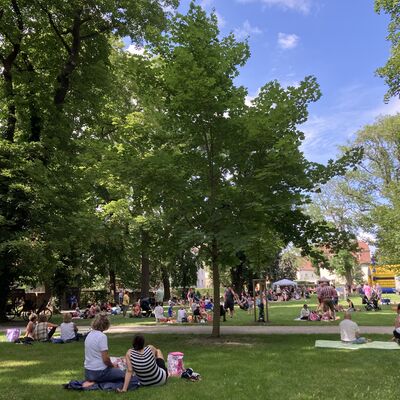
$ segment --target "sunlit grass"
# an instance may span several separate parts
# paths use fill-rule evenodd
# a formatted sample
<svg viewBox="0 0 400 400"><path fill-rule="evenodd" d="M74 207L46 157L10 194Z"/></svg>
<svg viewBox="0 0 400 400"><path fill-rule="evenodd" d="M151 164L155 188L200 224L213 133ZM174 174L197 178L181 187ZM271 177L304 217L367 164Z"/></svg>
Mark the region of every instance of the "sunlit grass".
<svg viewBox="0 0 400 400"><path fill-rule="evenodd" d="M320 325L324 322L294 321L299 316L302 305L306 303L312 309L317 308L317 299L312 295L311 299L285 302L268 302L269 325L295 326L308 325ZM383 295L391 299L392 304L388 306L384 305L381 311L371 311L367 312L362 304L360 296L353 296L352 299L356 307L362 310L353 314L353 318L358 324L369 326L390 326L394 323L396 303L400 301L400 296L394 295ZM245 326L260 325L255 320L253 311L249 313L236 307L234 317L232 319L227 316L227 322L221 322L222 325L231 326ZM140 325L150 326L157 325L154 318L143 318L139 319L124 317L121 315L111 315L110 319L113 326L127 325L131 326ZM91 324L91 320L73 320L78 326L87 327ZM26 322L20 320L11 322L5 325L20 326L23 328ZM63 318L59 315L55 315L51 321L55 323L61 323ZM339 303L345 308L347 303L343 300ZM338 324L341 320L327 323L331 324ZM338 313L338 316L342 319L344 313ZM177 328L182 324L176 324ZM178 310L176 306L175 312ZM80 328L84 330L87 328Z"/></svg>
<svg viewBox="0 0 400 400"><path fill-rule="evenodd" d="M397 381L395 373L399 354L395 351L373 350L351 352L347 350L321 349L314 348L314 342L322 336L306 335L228 336L218 339L192 335L147 335L147 340L163 350L164 354L178 350L184 352L185 367L191 367L202 375L202 381L193 383L176 378L171 378L164 388L143 388L122 397L151 400L168 400L189 398L193 400L234 399L299 399L359 399L361 392L363 400L376 399L398 399ZM85 393L66 391L60 385L72 379L83 379L83 342L64 345L54 345L49 343L26 346L4 343L0 347L0 372L10 368L7 374L0 373L0 399L14 400L59 399L107 399L117 394L101 393ZM116 336L109 334L110 354L123 355L131 343L131 335ZM388 336L374 335L375 340L388 340ZM337 335L323 335L323 339L337 339Z"/></svg>

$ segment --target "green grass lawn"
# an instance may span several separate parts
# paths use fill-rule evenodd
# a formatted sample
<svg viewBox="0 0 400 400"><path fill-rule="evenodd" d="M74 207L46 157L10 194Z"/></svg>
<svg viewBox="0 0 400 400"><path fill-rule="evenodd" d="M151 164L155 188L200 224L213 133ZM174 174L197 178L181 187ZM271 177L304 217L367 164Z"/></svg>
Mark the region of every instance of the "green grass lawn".
<svg viewBox="0 0 400 400"><path fill-rule="evenodd" d="M325 322L293 321L298 317L303 304L307 303L311 309L315 309L317 305L317 300L314 295L310 300L304 301L304 300L284 302L273 302L269 303L269 316L270 322L267 324L274 325L290 326L339 324L340 320L335 322ZM361 297L352 297L352 299L355 305L363 311L353 313L353 320L360 325L369 326L390 326L394 324L395 312L393 309L396 303L400 302L400 296L394 295L387 295L392 301L392 306L382 306L382 311L371 311L367 312L361 304ZM248 313L236 307L234 318L227 317L227 321L221 324L230 326L237 325L241 326L252 325L257 325L258 323L254 321L254 313ZM147 324L155 324L154 318L144 318L140 319L128 318L124 318L119 315L110 317L112 325ZM76 324L82 326L90 324L91 320L74 320ZM62 322L62 315L55 315L51 321L58 324ZM9 323L9 325L24 325L27 323L20 320L16 320ZM344 313L338 313L338 316L342 319ZM341 301L341 305L345 306L347 302Z"/></svg>
<svg viewBox="0 0 400 400"><path fill-rule="evenodd" d="M230 336L217 340L201 336L185 335L146 335L149 342L161 348L165 355L171 351L183 351L185 365L202 374L202 382L190 382L177 378L171 378L166 386L158 388L143 388L127 394L119 394L96 392L85 393L63 390L60 385L72 379L81 379L83 374L83 342L61 345L47 343L37 343L31 346L6 343L2 335L0 345L0 399L14 400L55 399L105 399L111 396L136 399L156 400L189 399L193 400L224 399L232 400L285 399L303 400L312 399L398 399L397 367L400 353L396 351L372 350L339 350L314 348L314 341L322 336L302 335ZM110 355L123 355L130 345L131 335L109 335ZM387 336L374 335L375 340L388 340ZM324 339L337 339L337 335L322 335Z"/></svg>

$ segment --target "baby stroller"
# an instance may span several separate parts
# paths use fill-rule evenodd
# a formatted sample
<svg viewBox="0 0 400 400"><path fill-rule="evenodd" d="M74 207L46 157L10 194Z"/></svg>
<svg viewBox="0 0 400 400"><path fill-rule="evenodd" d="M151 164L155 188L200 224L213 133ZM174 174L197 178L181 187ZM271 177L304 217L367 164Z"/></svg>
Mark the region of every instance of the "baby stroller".
<svg viewBox="0 0 400 400"><path fill-rule="evenodd" d="M365 294L362 298L362 304L366 305L365 306L366 311L370 311L372 310L376 311L381 310L381 309L378 304L378 300L376 296L372 296L371 299L368 299L368 298Z"/></svg>

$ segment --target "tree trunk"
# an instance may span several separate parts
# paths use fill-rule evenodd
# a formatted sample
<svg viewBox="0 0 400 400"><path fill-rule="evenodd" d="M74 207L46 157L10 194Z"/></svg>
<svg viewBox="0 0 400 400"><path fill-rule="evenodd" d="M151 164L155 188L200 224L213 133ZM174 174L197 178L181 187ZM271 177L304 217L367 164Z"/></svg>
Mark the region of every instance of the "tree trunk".
<svg viewBox="0 0 400 400"><path fill-rule="evenodd" d="M345 277L347 286L350 287L351 287L353 283L353 279L352 268L350 269L346 268L345 273Z"/></svg>
<svg viewBox="0 0 400 400"><path fill-rule="evenodd" d="M150 242L150 237L148 232L142 228L141 231L141 297L149 297L150 281L150 263L148 253Z"/></svg>
<svg viewBox="0 0 400 400"><path fill-rule="evenodd" d="M162 278L164 289L164 300L167 300L171 299L171 295L170 284L168 269L164 266L161 267L162 274Z"/></svg>
<svg viewBox="0 0 400 400"><path fill-rule="evenodd" d="M8 297L10 293L10 286L12 282L11 277L9 272L10 270L10 266L11 260L8 260L6 256L3 255L0 267L0 322L4 322L7 321L6 313Z"/></svg>
<svg viewBox="0 0 400 400"><path fill-rule="evenodd" d="M213 326L212 331L212 337L220 337L220 273L218 263L218 246L216 238L213 238L211 251L212 261L213 284L214 300Z"/></svg>
<svg viewBox="0 0 400 400"><path fill-rule="evenodd" d="M245 281L244 276L244 272L243 263L241 263L235 267L231 268L231 274L232 286L234 290L238 295L242 292L244 285Z"/></svg>

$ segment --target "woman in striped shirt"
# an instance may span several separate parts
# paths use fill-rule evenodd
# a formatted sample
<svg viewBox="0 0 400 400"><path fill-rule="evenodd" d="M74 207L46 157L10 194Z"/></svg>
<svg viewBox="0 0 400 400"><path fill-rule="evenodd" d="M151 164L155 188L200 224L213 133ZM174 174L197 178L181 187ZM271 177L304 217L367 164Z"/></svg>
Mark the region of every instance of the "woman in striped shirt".
<svg viewBox="0 0 400 400"><path fill-rule="evenodd" d="M140 382L140 386L159 386L165 384L167 380L168 374L162 352L151 345L145 346L145 338L141 335L135 335L132 344L133 348L128 350L126 354L126 361L127 367L124 385L121 392L127 391L132 374L135 373Z"/></svg>

